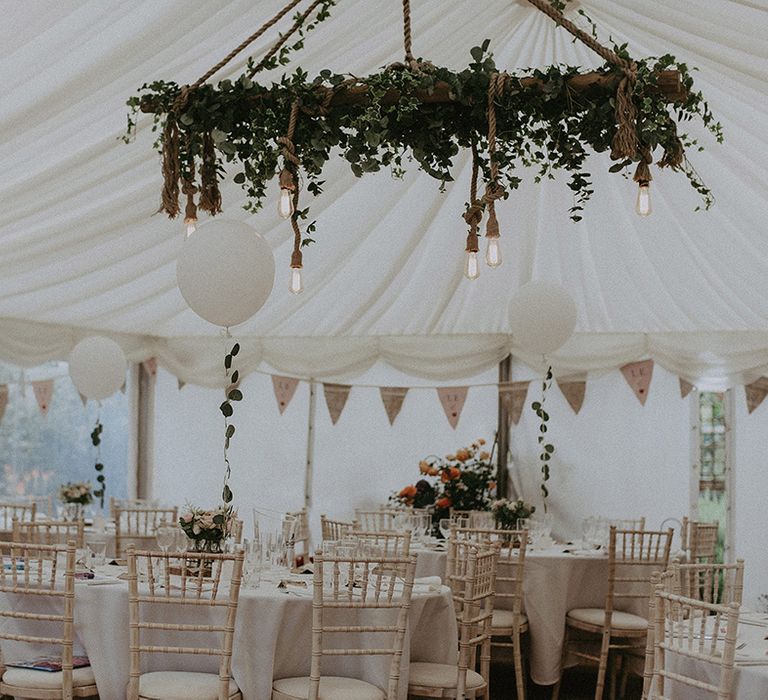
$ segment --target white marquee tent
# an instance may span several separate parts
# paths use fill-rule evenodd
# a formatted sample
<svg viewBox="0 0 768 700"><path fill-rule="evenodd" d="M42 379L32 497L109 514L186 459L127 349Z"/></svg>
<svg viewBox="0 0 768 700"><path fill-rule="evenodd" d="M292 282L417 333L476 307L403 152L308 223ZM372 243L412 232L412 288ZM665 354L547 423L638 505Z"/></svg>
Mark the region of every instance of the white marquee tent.
<svg viewBox="0 0 768 700"><path fill-rule="evenodd" d="M518 373L541 372L543 358L527 355L509 334L507 304L519 286L532 279L559 282L574 296L578 310L577 334L551 358L557 376L589 371L591 393L578 420L554 404L553 423L561 419L558 452L571 468L571 478L560 483L559 508L572 522L594 493L636 503L654 516L679 515L687 508L690 417L676 390L678 375L703 388L724 388L749 382L768 371L768 240L765 215L768 177L768 42L768 7L759 0L652 2L585 0L570 3L570 13L583 6L605 36L628 44L633 56L672 54L700 70L694 75L726 133L722 147L696 123L689 128L707 149L690 157L718 200L712 211L694 212L699 198L680 174L653 171L654 215L642 220L633 213L635 186L629 179L607 174L607 157L591 159L596 191L579 224L569 221L570 193L563 178L536 186L527 181L498 208L506 264L471 282L461 276L465 225L460 217L468 188L468 159L457 157L454 183L441 194L435 181L413 168L402 181L381 174L357 180L341 160L330 162L325 193L310 204L318 224L317 243L305 252L305 293L297 298L287 292L291 231L270 205L253 217L242 210L243 194L233 183L223 187L225 216L249 222L266 236L275 253L279 277L263 311L232 332L242 345L241 370L378 383L493 383L498 362L512 351ZM188 309L175 285L175 260L183 238L181 224L154 214L159 203L160 169L147 119L133 144L122 143L127 100L142 83L158 79L191 82L282 6L282 2L148 0L127 3L116 0L0 0L0 212L0 359L27 367L66 356L78 339L96 333L114 337L133 361L156 356L162 368L157 399L184 422L177 444L156 446L156 489L168 489L178 475L175 459L218 458L218 423L207 435L201 411L181 401L172 376L206 387L222 387L220 333ZM413 0L414 53L456 69L468 63L470 48L488 37L499 66L515 71L559 61L591 68L600 60L523 0ZM400 2L340 0L331 18L310 35L297 61L312 74L326 68L362 75L401 57ZM761 470L763 424L744 422L733 457L740 466L736 496L744 533L766 492ZM493 428L495 392L487 386L468 405L460 430L427 427L435 402L401 418L421 427L422 443L406 452L409 463L424 450L423 432L442 447ZM604 416L621 388L617 367L648 356L657 363L656 386L645 408L621 400L619 415ZM301 436L281 451L262 436L242 451L244 461L260 450L290 478L303 479L306 413L278 426ZM336 427L335 447L349 452L317 454L318 461L384 465L357 446L371 403L350 401L349 425ZM535 457L534 422L525 417L516 436L519 479L537 479L522 468ZM377 485L379 496L411 476L409 465ZM215 406L215 391L190 386L186 396ZM398 462L391 436L368 447L389 453L386 463ZM253 374L253 387L268 402L266 378ZM246 58L237 58L220 77L239 75ZM261 54L274 38L268 35L252 47ZM666 472L643 473L647 465L663 463ZM329 475L325 491L329 505L335 495ZM669 479L662 494L648 482ZM175 431L166 417L160 427Z"/></svg>

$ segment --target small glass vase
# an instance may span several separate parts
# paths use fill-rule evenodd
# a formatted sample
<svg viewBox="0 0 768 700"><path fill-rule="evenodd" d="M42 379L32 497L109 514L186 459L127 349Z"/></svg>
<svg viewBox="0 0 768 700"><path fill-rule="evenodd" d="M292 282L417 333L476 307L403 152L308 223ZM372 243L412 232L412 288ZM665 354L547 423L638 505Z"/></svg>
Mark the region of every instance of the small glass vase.
<svg viewBox="0 0 768 700"><path fill-rule="evenodd" d="M197 539L193 538L189 538L189 545L187 549L188 552L213 553L220 553L224 551L224 539L215 539L201 538Z"/></svg>
<svg viewBox="0 0 768 700"><path fill-rule="evenodd" d="M79 503L67 502L63 504L62 515L63 520L73 522L83 518L83 504Z"/></svg>

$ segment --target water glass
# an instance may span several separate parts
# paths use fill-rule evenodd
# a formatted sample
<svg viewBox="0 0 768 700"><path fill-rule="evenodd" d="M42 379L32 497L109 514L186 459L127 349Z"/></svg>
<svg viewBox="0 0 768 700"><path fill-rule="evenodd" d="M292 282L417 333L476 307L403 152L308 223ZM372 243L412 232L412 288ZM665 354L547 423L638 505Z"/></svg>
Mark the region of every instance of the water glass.
<svg viewBox="0 0 768 700"><path fill-rule="evenodd" d="M101 533L89 533L84 540L89 554L88 559L92 564L93 567L100 567L105 565L106 561L107 538L105 534Z"/></svg>
<svg viewBox="0 0 768 700"><path fill-rule="evenodd" d="M180 528L174 525L160 524L156 529L155 534L157 543L163 553L167 553L171 547L175 545L176 539L176 533Z"/></svg>
<svg viewBox="0 0 768 700"><path fill-rule="evenodd" d="M449 539L451 530L451 522L450 518L443 518L439 520L439 529L444 539L447 540Z"/></svg>

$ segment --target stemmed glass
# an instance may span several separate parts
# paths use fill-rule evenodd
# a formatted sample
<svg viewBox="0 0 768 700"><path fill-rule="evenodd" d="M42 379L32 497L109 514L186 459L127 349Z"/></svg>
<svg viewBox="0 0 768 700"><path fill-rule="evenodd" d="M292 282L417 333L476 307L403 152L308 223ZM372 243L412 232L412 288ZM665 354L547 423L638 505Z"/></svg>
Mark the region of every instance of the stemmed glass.
<svg viewBox="0 0 768 700"><path fill-rule="evenodd" d="M161 550L164 554L168 552L171 546L175 545L177 539L176 534L177 527L175 526L164 524L160 524L156 529L155 535L157 543Z"/></svg>
<svg viewBox="0 0 768 700"><path fill-rule="evenodd" d="M449 539L451 531L451 522L450 518L443 518L439 520L439 529L445 541Z"/></svg>

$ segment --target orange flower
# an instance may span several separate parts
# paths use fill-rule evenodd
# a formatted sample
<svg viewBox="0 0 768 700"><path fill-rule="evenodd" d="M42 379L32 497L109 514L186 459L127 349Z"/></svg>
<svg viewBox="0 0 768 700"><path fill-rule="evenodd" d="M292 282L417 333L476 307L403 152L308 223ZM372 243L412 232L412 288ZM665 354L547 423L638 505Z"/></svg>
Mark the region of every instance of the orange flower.
<svg viewBox="0 0 768 700"><path fill-rule="evenodd" d="M414 485L408 485L401 490L398 494L398 498L405 498L407 499L415 497L417 490Z"/></svg>
<svg viewBox="0 0 768 700"><path fill-rule="evenodd" d="M419 463L419 469L421 474L429 474L430 472L431 467L428 462L424 461L426 460L421 460Z"/></svg>
<svg viewBox="0 0 768 700"><path fill-rule="evenodd" d="M490 459L490 454L486 451L484 451L480 453L479 458L481 461L486 461Z"/></svg>
<svg viewBox="0 0 768 700"><path fill-rule="evenodd" d="M448 454L450 455L446 455L446 460L451 461L455 461L456 459L456 455L452 454Z"/></svg>
<svg viewBox="0 0 768 700"><path fill-rule="evenodd" d="M463 462L469 459L471 455L470 451L464 448L461 449L456 452L456 460Z"/></svg>
<svg viewBox="0 0 768 700"><path fill-rule="evenodd" d="M478 439L478 444L482 446L482 445L486 444L486 440L482 438Z"/></svg>
<svg viewBox="0 0 768 700"><path fill-rule="evenodd" d="M496 482L494 481L492 481L488 483L488 488L490 491L494 491L496 488Z"/></svg>
<svg viewBox="0 0 768 700"><path fill-rule="evenodd" d="M449 473L450 469L445 469L447 470L442 471L440 475L440 479L442 483L447 483L450 479Z"/></svg>
<svg viewBox="0 0 768 700"><path fill-rule="evenodd" d="M428 476L435 476L439 473L439 469L437 467L431 466L427 472Z"/></svg>
<svg viewBox="0 0 768 700"><path fill-rule="evenodd" d="M461 471L459 468L453 467L448 470L449 472L449 479L452 480L458 479L461 475Z"/></svg>
<svg viewBox="0 0 768 700"><path fill-rule="evenodd" d="M447 497L443 497L438 499L435 504L437 508L441 509L450 508L452 504L451 498Z"/></svg>

